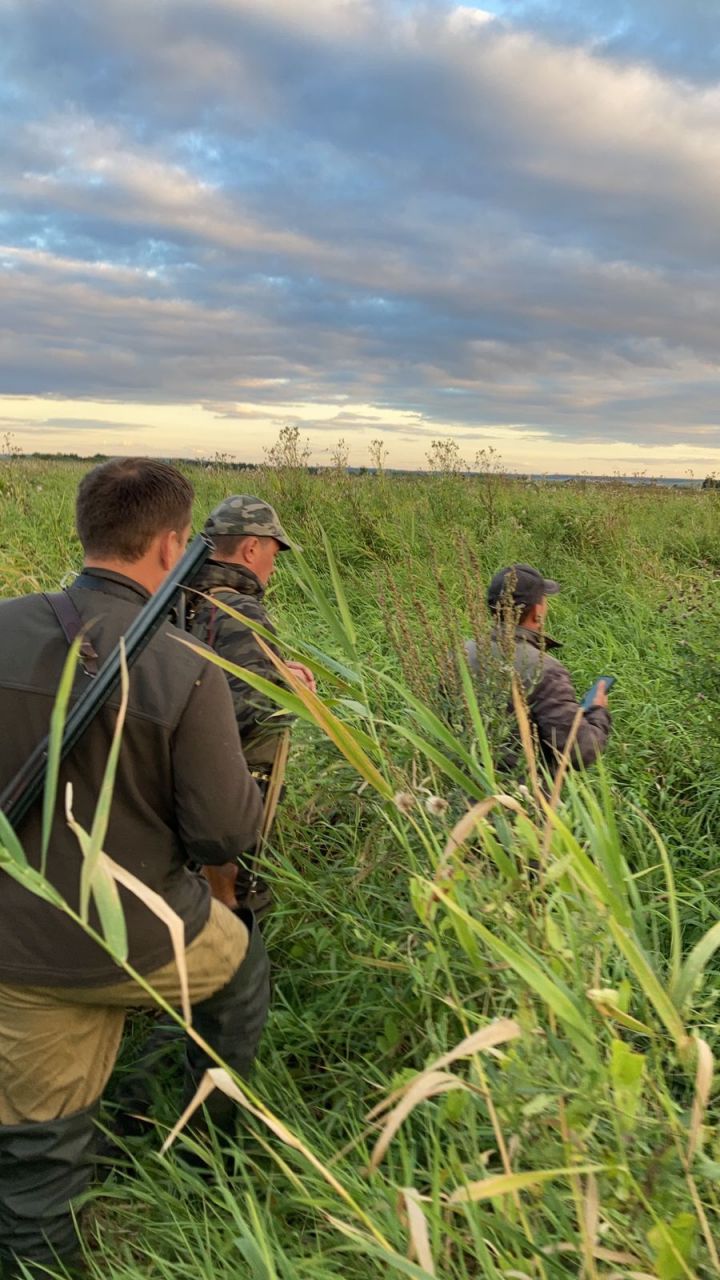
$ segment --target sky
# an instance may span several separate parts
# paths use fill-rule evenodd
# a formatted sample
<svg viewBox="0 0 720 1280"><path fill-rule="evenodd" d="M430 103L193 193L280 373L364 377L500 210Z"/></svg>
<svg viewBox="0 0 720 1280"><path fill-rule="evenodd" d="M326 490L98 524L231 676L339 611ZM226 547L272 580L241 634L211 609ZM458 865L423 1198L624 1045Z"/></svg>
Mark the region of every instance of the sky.
<svg viewBox="0 0 720 1280"><path fill-rule="evenodd" d="M6 433L24 450L229 457L257 463L285 425L298 426L316 464L329 461L338 439L346 440L352 465L367 465L370 441L383 440L389 467L423 467L433 439L454 439L467 464L492 447L511 470L700 476L720 469L720 10L716 0L496 0L481 7L421 0L0 0L0 450Z"/></svg>

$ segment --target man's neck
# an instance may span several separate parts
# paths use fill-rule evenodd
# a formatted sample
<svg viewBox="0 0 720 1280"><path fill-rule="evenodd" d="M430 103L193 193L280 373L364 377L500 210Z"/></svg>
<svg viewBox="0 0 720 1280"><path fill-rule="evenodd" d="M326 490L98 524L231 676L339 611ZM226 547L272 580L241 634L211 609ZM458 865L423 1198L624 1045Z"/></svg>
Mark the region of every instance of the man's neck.
<svg viewBox="0 0 720 1280"><path fill-rule="evenodd" d="M131 562L118 559L107 559L92 558L84 560L84 568L103 570L119 574L142 586L145 590L152 594L158 589L157 572L148 564L144 558Z"/></svg>
<svg viewBox="0 0 720 1280"><path fill-rule="evenodd" d="M234 568L245 570L253 574L253 576L257 576L251 566L241 559L237 559L232 557L223 559L215 556L210 556L210 563L218 563L220 564L229 565Z"/></svg>

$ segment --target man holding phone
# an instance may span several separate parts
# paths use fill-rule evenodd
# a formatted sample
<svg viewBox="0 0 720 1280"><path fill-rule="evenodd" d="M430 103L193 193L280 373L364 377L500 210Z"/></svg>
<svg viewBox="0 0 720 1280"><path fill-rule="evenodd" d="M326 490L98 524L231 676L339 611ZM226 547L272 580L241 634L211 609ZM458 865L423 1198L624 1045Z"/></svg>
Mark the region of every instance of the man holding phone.
<svg viewBox="0 0 720 1280"><path fill-rule="evenodd" d="M613 677L599 678L582 703L578 703L568 669L552 654L561 646L544 632L549 597L560 592L560 585L527 564L514 564L497 572L488 587L487 602L494 621L491 643L491 658L502 664L511 662L525 695L529 715L544 760L550 772L554 774L565 750L580 706L584 713L579 723L570 759L574 766L587 767L597 759L607 745L611 726L607 693ZM474 674L481 674L476 644L471 641L466 644L467 659ZM515 748L505 763L510 769L517 763L519 752Z"/></svg>

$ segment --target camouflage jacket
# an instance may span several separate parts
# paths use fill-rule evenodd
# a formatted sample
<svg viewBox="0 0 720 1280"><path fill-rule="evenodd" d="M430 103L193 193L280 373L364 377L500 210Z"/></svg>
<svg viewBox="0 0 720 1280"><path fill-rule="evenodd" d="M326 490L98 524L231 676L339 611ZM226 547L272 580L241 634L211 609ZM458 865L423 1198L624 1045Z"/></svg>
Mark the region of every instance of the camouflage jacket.
<svg viewBox="0 0 720 1280"><path fill-rule="evenodd" d="M494 631L491 638L490 659L501 669L507 669L510 661L524 691L531 722L545 762L553 775L566 747L578 709L578 703L568 669L548 651L561 648L557 641L521 626L516 626L510 655L506 654L502 638ZM592 706L580 721L570 762L576 767L589 767L606 748L611 728L611 715L605 707ZM470 670L477 676L481 673L481 660L475 641L467 641L465 645ZM502 762L504 767L513 770L517 765L522 751L517 741ZM512 698L507 709L514 718Z"/></svg>
<svg viewBox="0 0 720 1280"><path fill-rule="evenodd" d="M188 631L209 645L224 658L248 669L277 684L282 684L282 678L270 660L261 650L251 629L226 613L213 602L201 599L193 607L187 623ZM253 765L272 763L275 752L277 734L292 722L292 717L281 711L271 698L253 689L241 679L226 673L233 699L236 717L245 757ZM263 602L264 590L256 576L244 566L211 560L207 562L193 584L196 590L210 594L221 588L220 599L274 634L275 630L266 612Z"/></svg>

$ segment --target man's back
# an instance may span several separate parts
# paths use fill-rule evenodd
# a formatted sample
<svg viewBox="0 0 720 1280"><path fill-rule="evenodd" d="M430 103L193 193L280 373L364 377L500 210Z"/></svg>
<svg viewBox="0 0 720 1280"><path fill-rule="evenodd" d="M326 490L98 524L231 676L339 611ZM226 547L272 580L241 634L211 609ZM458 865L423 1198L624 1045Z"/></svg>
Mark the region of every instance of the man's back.
<svg viewBox="0 0 720 1280"><path fill-rule="evenodd" d="M257 643L253 630L228 614L213 600L201 599L192 612L188 628L194 636L209 645L221 656L260 675L274 683L282 683L278 671ZM264 764L272 761L279 731L290 723L290 718L278 714L276 704L268 697L254 690L238 677L227 675L233 699L237 723L246 757L253 764ZM254 574L242 565L210 561L204 567L194 584L195 589L213 597L216 592L220 601L273 633L274 629L263 602L264 589Z"/></svg>
<svg viewBox="0 0 720 1280"><path fill-rule="evenodd" d="M243 759L222 673L178 642L179 632L168 624L155 636L130 672L130 699L104 850L162 896L185 920L187 943L204 927L210 909L207 883L187 868L188 859L219 864L239 855L254 842L261 802ZM68 644L47 601L41 595L0 602L0 778L4 787L48 730L50 717ZM16 983L98 985L118 979L117 966L66 917L5 876L0 897L0 980ZM76 906L82 857L77 841L64 820L65 784L72 783L74 816L89 830L117 715L117 697L99 713L62 768L47 868L49 878L71 905ZM148 598L148 592L128 578L106 570L86 570L69 591L102 662ZM133 895L121 890L129 934L131 963L144 973L166 962L172 953L167 928ZM40 845L40 805L22 824L19 835L32 864L38 865ZM73 694L79 696L88 677L78 671Z"/></svg>
<svg viewBox="0 0 720 1280"><path fill-rule="evenodd" d="M569 671L551 652L560 648L558 642L524 626L517 626L507 639L494 630L490 645L490 662L497 671L514 671L526 700L531 720L536 731L543 757L550 771L554 773L559 758L565 750L578 710L578 705ZM596 760L606 746L610 730L610 715L604 707L592 706L581 719L577 730L573 752L573 764L587 766ZM474 640L466 645L469 666L475 675L480 674L481 664ZM520 753L517 742L507 752L503 762L505 767L514 769ZM513 705L510 696L508 707L512 717Z"/></svg>

